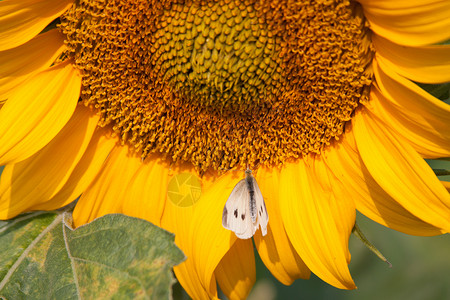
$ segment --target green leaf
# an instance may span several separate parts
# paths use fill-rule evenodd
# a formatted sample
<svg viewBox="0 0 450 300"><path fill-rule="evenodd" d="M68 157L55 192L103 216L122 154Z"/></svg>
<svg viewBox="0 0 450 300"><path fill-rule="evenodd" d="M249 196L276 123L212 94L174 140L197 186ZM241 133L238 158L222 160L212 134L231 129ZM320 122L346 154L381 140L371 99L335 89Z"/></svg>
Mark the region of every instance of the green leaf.
<svg viewBox="0 0 450 300"><path fill-rule="evenodd" d="M107 299L171 299L171 285L175 282L170 268L184 260L184 255L174 244L174 236L144 220L117 214L104 216L74 230L71 227L71 215L67 213L50 212L40 212L20 216L10 221L0 223L0 296L9 299Z"/></svg>

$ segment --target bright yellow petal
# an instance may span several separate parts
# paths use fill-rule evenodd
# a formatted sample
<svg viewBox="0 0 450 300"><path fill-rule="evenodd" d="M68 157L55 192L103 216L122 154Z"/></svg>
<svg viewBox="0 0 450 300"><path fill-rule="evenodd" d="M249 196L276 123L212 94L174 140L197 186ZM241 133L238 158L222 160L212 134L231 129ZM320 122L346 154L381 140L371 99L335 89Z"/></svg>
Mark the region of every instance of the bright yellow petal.
<svg viewBox="0 0 450 300"><path fill-rule="evenodd" d="M196 259L192 252L192 245L191 228L193 221L193 215L195 206L177 206L171 201L164 199L165 203L164 214L161 223L163 228L171 232L175 233L175 243L185 254L187 258L184 262L179 265L174 267L174 271L180 283L189 295L194 299L208 299L217 297L217 286L215 276L213 275L209 286L205 287L202 285L202 281L196 268ZM176 175L179 173L175 172L171 175Z"/></svg>
<svg viewBox="0 0 450 300"><path fill-rule="evenodd" d="M312 169L316 183L327 193L331 193L336 201L329 203L335 222L336 228L338 232L339 240L341 243L341 247L343 250L348 264L350 263L351 255L348 246L348 239L354 227L356 216L356 208L353 199L346 199L342 187L339 181L328 167L325 162L322 156L316 156L314 160L312 160Z"/></svg>
<svg viewBox="0 0 450 300"><path fill-rule="evenodd" d="M343 229L354 225L355 213L354 205L351 199L337 199L329 186L324 189L322 185L326 183L326 178L319 178L318 175L323 176L322 172L312 171L315 163L324 164L316 159L306 162L302 160L295 163L290 163L281 171L280 184L280 201L281 215L289 238L292 244L310 270L323 280L336 287L346 289L351 289L355 287L348 268L347 261L349 257L347 243L351 232L344 232Z"/></svg>
<svg viewBox="0 0 450 300"><path fill-rule="evenodd" d="M414 149L401 136L394 136L372 115L362 108L353 119L353 128L358 149L365 165L376 182L393 198L413 214L425 221L448 232L450 228L450 195L441 184L432 170Z"/></svg>
<svg viewBox="0 0 450 300"><path fill-rule="evenodd" d="M217 281L221 289L227 297L229 299L246 299L256 280L255 261L253 245L251 239L243 240L238 239L223 258L217 267L215 273Z"/></svg>
<svg viewBox="0 0 450 300"><path fill-rule="evenodd" d="M124 195L123 202L123 214L145 219L160 227L161 225L161 219L167 199L167 188L169 181L169 174L170 166L158 155L151 155L139 168L129 184L126 188L128 192Z"/></svg>
<svg viewBox="0 0 450 300"><path fill-rule="evenodd" d="M33 156L25 160L15 164L6 166L5 176L2 176L0 182L0 218L4 219L13 217L22 212L29 210L33 205L46 202L54 196L61 188L65 183L78 163L85 151L89 143L97 124L99 118L94 115L90 110L80 105L74 114L67 124L55 138L47 145Z"/></svg>
<svg viewBox="0 0 450 300"><path fill-rule="evenodd" d="M162 190L157 192L163 197L163 202L165 203L163 217L161 221L161 226L167 230L176 233L180 226L184 232L186 230L186 224L190 224L192 217L193 209L197 205L177 205L179 204L168 200L168 184L162 186L154 185ZM161 176L168 176L164 179L158 179L161 181L155 181L159 184L160 182L164 183L170 183L173 179L182 174L189 174L195 177L199 178L201 186L201 196L212 186L213 186L216 179L214 173L210 172L204 174L201 178L197 177L197 173L192 165L188 163L181 163L183 164L172 165L168 168L165 164L166 169L167 167L169 172L161 173ZM151 163L156 158L155 162L160 164L159 168L164 168L163 161L158 161L157 156L151 156L146 162ZM179 217L183 219L183 222L178 227L177 222Z"/></svg>
<svg viewBox="0 0 450 300"><path fill-rule="evenodd" d="M340 184L346 193L346 197L354 201L358 210L365 215L375 221L385 226L408 234L426 236L431 236L441 234L441 230L421 220L413 215L399 204L377 184L361 161L360 155L357 151L351 127L349 125L341 141L327 148L323 155L328 166L333 172L340 182Z"/></svg>
<svg viewBox="0 0 450 300"><path fill-rule="evenodd" d="M408 141L413 148L425 158L437 158L450 156L450 139L445 139L445 137L437 131L428 123L421 122L419 123L414 120L407 118L404 114L404 109L392 104L376 87L373 87L370 94L371 101L363 105L373 114L376 115L383 124L388 127L394 132L408 140Z"/></svg>
<svg viewBox="0 0 450 300"><path fill-rule="evenodd" d="M442 101L434 97L409 80L399 75L387 65L382 62L375 60L373 64L376 83L382 93L394 104L406 109L404 113L412 118L420 120L426 120L429 122L434 119L438 122L448 125L447 121L450 110L450 106ZM420 116L420 111L423 116Z"/></svg>
<svg viewBox="0 0 450 300"><path fill-rule="evenodd" d="M80 93L81 83L81 78L70 63L62 63L36 75L25 83L13 93L0 111L0 165L18 162L31 156L51 141L66 124L75 110Z"/></svg>
<svg viewBox="0 0 450 300"><path fill-rule="evenodd" d="M68 9L72 5L73 0L4 0L0 2L0 51L13 48L25 43L33 38L40 32L50 23Z"/></svg>
<svg viewBox="0 0 450 300"><path fill-rule="evenodd" d="M212 186L204 191L195 206L194 214L192 218L192 225L190 229L190 234L184 237L179 237L189 239L192 249L192 254L191 258L194 260L195 266L200 278L201 284L205 287L210 287L212 284L212 276L218 264L233 245L237 238L234 233L222 227L222 215L223 209L228 197L235 185L241 178L236 172L228 172L217 180Z"/></svg>
<svg viewBox="0 0 450 300"><path fill-rule="evenodd" d="M363 6L364 10L364 14L370 23L370 27L376 34L388 39L398 44L410 46L417 46L437 43L448 40L450 37L450 7L450 2L445 0L358 0Z"/></svg>
<svg viewBox="0 0 450 300"><path fill-rule="evenodd" d="M29 209L36 210L53 210L64 206L70 203L82 194L94 180L102 168L107 158L114 147L117 140L109 136L109 132L105 129L101 128L97 128L84 154L71 174L66 183L57 194L48 201L44 203L33 206Z"/></svg>
<svg viewBox="0 0 450 300"><path fill-rule="evenodd" d="M78 201L73 214L74 224L77 226L84 224L104 215L114 213L122 213L122 207L124 194L128 192L126 188L127 184L131 181L134 175L142 163L140 158L129 148L125 146L116 146L109 156L104 167L98 175L98 176L92 184L82 195Z"/></svg>
<svg viewBox="0 0 450 300"><path fill-rule="evenodd" d="M427 158L435 158L448 156L450 152L450 124L449 120L450 112L450 106L429 94L410 81L398 75L386 65L381 62L374 61L373 67L377 85L380 90L372 89L371 97L375 100L366 104L367 107L385 121L387 125L391 127L407 139L420 154Z"/></svg>
<svg viewBox="0 0 450 300"><path fill-rule="evenodd" d="M205 288L200 285L200 281L194 268L192 259L187 258L187 260L179 265L174 267L174 272L178 280L183 287L192 299L208 300L212 298L217 298L217 289L213 295L208 294ZM216 282L215 278L216 277L212 278L212 282ZM178 247L183 248L177 244Z"/></svg>
<svg viewBox="0 0 450 300"><path fill-rule="evenodd" d="M142 164L132 179L130 183L126 188L128 192L124 195L123 204L123 213L128 215L145 219L160 227L162 217L166 204L168 192L168 187L172 179L182 173L190 174L190 176L196 177L195 173L191 165L183 164L175 166L167 163L161 155L157 154L151 154ZM208 181L205 176L201 182L197 176L198 181L205 189L205 185ZM192 202L184 205L192 205Z"/></svg>
<svg viewBox="0 0 450 300"><path fill-rule="evenodd" d="M0 70L0 99L7 99L10 92L16 87L35 74L48 68L62 52L65 47L64 44L64 36L57 30L51 30L47 32L39 35L28 42L22 45L12 49L0 52L0 66L2 66Z"/></svg>
<svg viewBox="0 0 450 300"><path fill-rule="evenodd" d="M413 81L425 83L444 83L450 81L450 45L432 45L412 47L401 46L381 37L374 35L372 41L376 51L377 60L382 62L395 72Z"/></svg>
<svg viewBox="0 0 450 300"><path fill-rule="evenodd" d="M255 176L264 197L269 217L268 232L266 236L262 237L261 233L258 229L254 237L255 244L261 258L264 263L274 276L281 282L286 285L292 284L294 280L299 278L308 279L310 276L310 271L295 250L286 234L279 206L279 170L261 168Z"/></svg>

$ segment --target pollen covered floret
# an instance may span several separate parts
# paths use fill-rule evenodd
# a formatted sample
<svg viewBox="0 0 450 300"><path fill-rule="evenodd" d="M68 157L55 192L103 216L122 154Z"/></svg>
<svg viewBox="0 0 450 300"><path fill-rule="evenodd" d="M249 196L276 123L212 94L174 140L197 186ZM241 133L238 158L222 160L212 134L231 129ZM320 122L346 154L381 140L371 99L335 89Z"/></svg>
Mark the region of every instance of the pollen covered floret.
<svg viewBox="0 0 450 300"><path fill-rule="evenodd" d="M228 169L237 165L244 167L259 163L276 165L312 152L318 153L334 139L339 137L359 102L367 99L367 94L371 81L371 45L366 22L357 3L346 1L297 1L219 0L215 1L145 0L83 0L77 2L61 18L60 31L66 35L67 52L63 55L71 57L84 78L81 101L97 110L101 116L101 126L111 126L124 143L130 143L143 158L153 152L164 153L168 159L175 161L189 161L200 170L215 169Z"/></svg>

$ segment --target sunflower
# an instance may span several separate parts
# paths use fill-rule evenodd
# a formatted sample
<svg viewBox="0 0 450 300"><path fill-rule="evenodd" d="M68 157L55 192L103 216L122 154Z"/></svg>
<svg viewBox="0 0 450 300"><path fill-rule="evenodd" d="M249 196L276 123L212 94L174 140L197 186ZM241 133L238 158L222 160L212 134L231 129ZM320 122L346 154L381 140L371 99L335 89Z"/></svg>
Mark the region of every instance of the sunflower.
<svg viewBox="0 0 450 300"><path fill-rule="evenodd" d="M356 210L384 226L412 235L430 236L450 232L450 205L449 184L440 182L424 159L450 157L450 106L425 92L416 83L442 83L450 81L450 45L438 44L450 39L450 1L441 0L322 0L318 1L256 0L128 0L2 0L0 4L0 165L5 165L0 182L0 219L9 219L25 211L58 209L79 198L72 216L77 227L108 213L121 213L145 219L176 234L175 241L188 258L173 271L192 299L217 298L217 284L230 299L246 298L255 280L254 246L251 239L241 239L221 226L223 207L234 186L243 177L246 166L252 170L262 192L270 219L265 237L258 229L252 239L263 262L279 281L289 286L297 278L308 279L311 272L336 288L355 289L348 267L350 260L348 240L355 222Z"/></svg>

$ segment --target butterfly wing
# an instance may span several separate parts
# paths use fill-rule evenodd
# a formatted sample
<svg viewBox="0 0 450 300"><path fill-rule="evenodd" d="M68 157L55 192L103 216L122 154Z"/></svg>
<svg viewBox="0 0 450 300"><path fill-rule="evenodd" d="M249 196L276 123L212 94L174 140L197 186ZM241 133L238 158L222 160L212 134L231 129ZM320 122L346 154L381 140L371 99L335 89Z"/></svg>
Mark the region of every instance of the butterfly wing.
<svg viewBox="0 0 450 300"><path fill-rule="evenodd" d="M243 179L236 184L229 197L225 205L223 212L222 219L222 223L223 227L230 230L234 232L238 238L245 239L251 238L255 232L256 228L252 223L250 216L250 209L249 207L250 197L246 181Z"/></svg>
<svg viewBox="0 0 450 300"><path fill-rule="evenodd" d="M255 210L256 208L257 220L255 226L254 224L255 230L260 226L262 235L265 236L267 233L267 226L269 219L268 213L266 208L264 199L257 183L256 179L252 176L251 177L253 188L255 192L254 194L256 205Z"/></svg>

